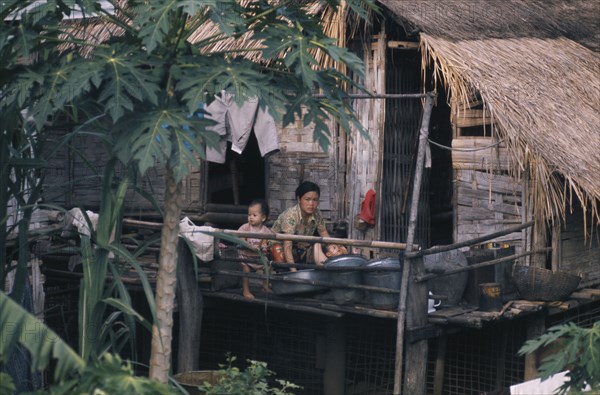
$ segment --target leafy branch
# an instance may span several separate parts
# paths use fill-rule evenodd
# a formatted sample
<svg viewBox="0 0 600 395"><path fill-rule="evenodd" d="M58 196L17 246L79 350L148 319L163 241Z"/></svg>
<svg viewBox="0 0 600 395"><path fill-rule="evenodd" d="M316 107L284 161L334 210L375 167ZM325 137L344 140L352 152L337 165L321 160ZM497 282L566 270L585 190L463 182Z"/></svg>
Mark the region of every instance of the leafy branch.
<svg viewBox="0 0 600 395"><path fill-rule="evenodd" d="M600 390L600 320L590 328L583 328L571 323L550 327L547 332L536 339L527 341L518 352L521 356L535 352L551 345L559 345L561 349L543 360L540 367L541 379L544 380L557 373L568 370L567 376L570 380L564 383L560 388L560 394L582 391L588 384L593 391Z"/></svg>

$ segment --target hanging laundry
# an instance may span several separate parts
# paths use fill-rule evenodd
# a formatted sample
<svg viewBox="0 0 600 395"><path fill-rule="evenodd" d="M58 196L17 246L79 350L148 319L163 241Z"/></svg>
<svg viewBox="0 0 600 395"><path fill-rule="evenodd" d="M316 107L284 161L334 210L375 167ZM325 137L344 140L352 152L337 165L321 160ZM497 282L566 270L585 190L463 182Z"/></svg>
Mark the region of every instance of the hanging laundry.
<svg viewBox="0 0 600 395"><path fill-rule="evenodd" d="M217 148L207 147L206 154L207 161L218 163L225 163L227 142L231 142L231 149L241 155L246 146L253 129L257 140L260 152L263 157L279 150L279 137L274 119L265 108L261 108L258 98L254 97L248 99L241 105L237 104L233 94L222 91L220 96L215 96L215 100L205 108L206 118L217 122L208 129L223 137Z"/></svg>

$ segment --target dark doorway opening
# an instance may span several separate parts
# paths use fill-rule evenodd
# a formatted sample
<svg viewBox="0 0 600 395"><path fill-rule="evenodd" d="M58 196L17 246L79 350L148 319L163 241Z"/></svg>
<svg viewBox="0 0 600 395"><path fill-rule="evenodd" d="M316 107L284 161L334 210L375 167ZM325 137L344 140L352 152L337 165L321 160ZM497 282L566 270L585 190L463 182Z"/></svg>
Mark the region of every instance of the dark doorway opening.
<svg viewBox="0 0 600 395"><path fill-rule="evenodd" d="M257 141L253 132L242 154L238 154L230 149L230 145L228 144L226 155L226 162L223 164L213 163L209 162L208 173L207 197L208 203L218 204L239 205L248 205L253 199L265 197L265 160L261 157Z"/></svg>

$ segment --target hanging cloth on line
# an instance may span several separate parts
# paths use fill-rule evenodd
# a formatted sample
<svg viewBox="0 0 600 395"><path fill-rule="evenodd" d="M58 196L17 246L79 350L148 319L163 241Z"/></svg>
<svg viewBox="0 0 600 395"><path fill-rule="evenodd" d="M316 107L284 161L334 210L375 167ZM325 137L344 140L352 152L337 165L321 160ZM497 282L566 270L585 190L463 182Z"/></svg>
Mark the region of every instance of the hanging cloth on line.
<svg viewBox="0 0 600 395"><path fill-rule="evenodd" d="M243 153L253 129L254 131L262 158L270 154L279 151L279 135L273 118L269 113L267 108L261 108L258 98L252 97L240 105L235 102L235 98L233 94L222 91L220 96L215 96L215 100L205 108L207 113L206 118L217 122L209 129L221 136L221 140L217 148L207 147L206 154L207 161L218 163L225 163L227 145L227 141L231 141L231 149L239 154Z"/></svg>

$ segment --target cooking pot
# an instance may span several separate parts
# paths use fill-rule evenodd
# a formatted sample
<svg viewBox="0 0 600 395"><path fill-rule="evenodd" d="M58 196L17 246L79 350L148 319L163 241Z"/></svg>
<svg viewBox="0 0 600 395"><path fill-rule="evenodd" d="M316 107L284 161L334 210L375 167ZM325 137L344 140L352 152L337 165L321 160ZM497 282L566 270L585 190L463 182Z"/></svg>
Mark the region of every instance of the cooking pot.
<svg viewBox="0 0 600 395"><path fill-rule="evenodd" d="M378 270L362 272L362 283L366 285L397 290L397 293L386 293L369 291L367 295L367 302L374 307L384 309L388 309L397 308L399 301L399 293L401 285L402 273L402 265L399 258L389 258L375 259L367 262L366 268L377 268L386 269L395 268L399 270L395 271L387 270L376 271Z"/></svg>
<svg viewBox="0 0 600 395"><path fill-rule="evenodd" d="M311 293L321 292L329 289L327 286L315 285L307 283L300 283L284 281L287 279L300 279L310 281L325 282L329 282L328 274L325 270L307 269L305 270L299 270L295 272L289 272L274 274L271 277L271 288L273 292L278 295L287 295Z"/></svg>
<svg viewBox="0 0 600 395"><path fill-rule="evenodd" d="M325 267L336 268L337 270L332 270L328 271L329 276L329 280L332 284L341 285L361 285L361 275L359 271L353 270L339 270L340 268L350 269L366 265L367 261L362 255L352 254L345 254L327 259L324 263ZM363 290L339 288L332 288L332 295L336 304L355 303L363 299L364 295Z"/></svg>

